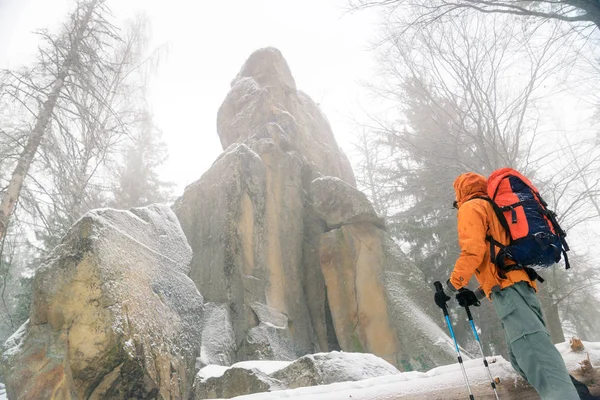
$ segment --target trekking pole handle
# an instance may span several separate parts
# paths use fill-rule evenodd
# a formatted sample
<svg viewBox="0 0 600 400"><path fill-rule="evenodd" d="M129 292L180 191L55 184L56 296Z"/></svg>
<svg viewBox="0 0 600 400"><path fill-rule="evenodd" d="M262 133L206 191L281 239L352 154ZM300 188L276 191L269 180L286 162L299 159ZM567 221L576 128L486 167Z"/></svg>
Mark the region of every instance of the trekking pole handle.
<svg viewBox="0 0 600 400"><path fill-rule="evenodd" d="M441 282L439 281L435 281L434 284L435 291L438 292L443 291L443 287ZM444 315L445 316L449 316L447 308L444 304L444 307L442 308Z"/></svg>
<svg viewBox="0 0 600 400"><path fill-rule="evenodd" d="M463 307L465 308L468 318L469 321L472 321L473 320L470 310L468 306Z"/></svg>

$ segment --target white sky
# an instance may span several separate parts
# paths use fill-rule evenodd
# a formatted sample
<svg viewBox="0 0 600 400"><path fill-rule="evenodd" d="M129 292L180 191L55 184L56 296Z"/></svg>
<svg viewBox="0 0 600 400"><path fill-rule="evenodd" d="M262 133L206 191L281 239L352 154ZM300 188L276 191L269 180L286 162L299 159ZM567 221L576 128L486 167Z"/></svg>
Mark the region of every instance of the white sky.
<svg viewBox="0 0 600 400"><path fill-rule="evenodd" d="M360 81L368 80L374 67L368 41L377 32L375 12L346 13L347 0L217 0L213 1L173 0L109 0L110 5L117 19L126 19L142 9L151 19L154 46L167 44L169 52L160 66L149 92L156 122L163 131L163 138L168 145L170 156L163 170L164 178L177 183L177 196L189 184L198 179L222 151L216 130L217 110L228 92L230 83L252 51L267 46L279 47L288 62L299 88L309 94L322 108L328 117L340 145L348 151L350 147L352 125L348 117L356 111L366 95ZM38 28L55 26L66 16L71 4L70 0L0 0L0 68L16 67L26 62L36 47L36 37L31 32Z"/></svg>

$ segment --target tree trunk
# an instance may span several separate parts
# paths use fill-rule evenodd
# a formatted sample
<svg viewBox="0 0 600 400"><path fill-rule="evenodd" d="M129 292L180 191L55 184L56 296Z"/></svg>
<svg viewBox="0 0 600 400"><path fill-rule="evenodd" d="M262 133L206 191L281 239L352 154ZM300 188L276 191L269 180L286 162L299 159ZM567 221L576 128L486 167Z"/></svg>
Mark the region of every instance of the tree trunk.
<svg viewBox="0 0 600 400"><path fill-rule="evenodd" d="M565 338L561 323L557 304L553 300L549 290L543 284L538 286L540 289L538 294L541 302L546 323L549 332L553 343L560 343L565 341Z"/></svg>

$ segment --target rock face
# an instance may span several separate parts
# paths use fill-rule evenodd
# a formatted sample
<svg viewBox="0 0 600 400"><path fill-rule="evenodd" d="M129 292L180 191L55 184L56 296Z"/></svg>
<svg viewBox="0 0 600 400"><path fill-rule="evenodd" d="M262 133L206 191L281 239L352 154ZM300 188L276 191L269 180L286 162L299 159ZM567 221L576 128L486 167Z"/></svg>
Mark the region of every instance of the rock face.
<svg viewBox="0 0 600 400"><path fill-rule="evenodd" d="M234 361L261 359L292 360L309 353L335 350L372 352L402 369L427 368L453 360L452 348L447 337L423 311L414 295L430 294L423 279L384 231L385 225L364 194L355 188L354 177L344 154L337 146L325 117L310 98L297 90L288 66L278 50L267 47L252 54L232 83L232 87L219 111L218 130L225 151L199 180L188 187L174 208L193 251L190 276L206 300L227 309L235 343L228 348L235 348Z"/></svg>
<svg viewBox="0 0 600 400"><path fill-rule="evenodd" d="M203 313L203 299L188 276L191 251L172 211L165 205L127 211L101 210L89 212L73 227L53 253L47 263L36 271L31 319L6 343L2 361L9 397L13 399L118 399L139 398L176 399L189 397L193 383L195 359L199 354Z"/></svg>
<svg viewBox="0 0 600 400"><path fill-rule="evenodd" d="M452 362L454 355L449 340L439 342L439 338L447 338L445 334L432 320L421 305L430 302L431 293L421 273L404 255L385 231L364 194L334 178L317 178L312 184L313 202L318 213L331 227L340 226L322 235L320 251L321 265L333 318L333 323L341 349L348 351L370 352L405 370L426 370L438 365L441 361Z"/></svg>
<svg viewBox="0 0 600 400"><path fill-rule="evenodd" d="M385 224L382 218L377 215L373 206L367 198L365 194L341 180L334 177L322 177L314 180L311 185L311 190L314 207L320 217L326 224L329 229L339 228L343 225L362 222L366 222L371 223L380 228L385 228Z"/></svg>

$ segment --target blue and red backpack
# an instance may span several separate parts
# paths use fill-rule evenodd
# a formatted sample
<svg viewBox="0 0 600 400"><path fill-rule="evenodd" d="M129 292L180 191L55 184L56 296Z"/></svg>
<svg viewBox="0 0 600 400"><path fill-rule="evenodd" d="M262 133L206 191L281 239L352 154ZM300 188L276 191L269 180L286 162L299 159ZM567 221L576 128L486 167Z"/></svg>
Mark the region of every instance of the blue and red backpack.
<svg viewBox="0 0 600 400"><path fill-rule="evenodd" d="M490 244L491 261L501 270L506 271L517 268L536 269L549 267L560 261L562 255L564 257L566 269L570 268L567 253L569 247L565 239L566 233L559 225L556 214L547 208L547 204L540 195L536 187L524 176L512 168L503 168L495 171L488 177L487 184L488 200L492 205L501 224L510 235L510 242L507 246L500 243L490 236L486 238ZM512 260L511 265L507 265L506 260ZM501 248L496 255L496 247Z"/></svg>

